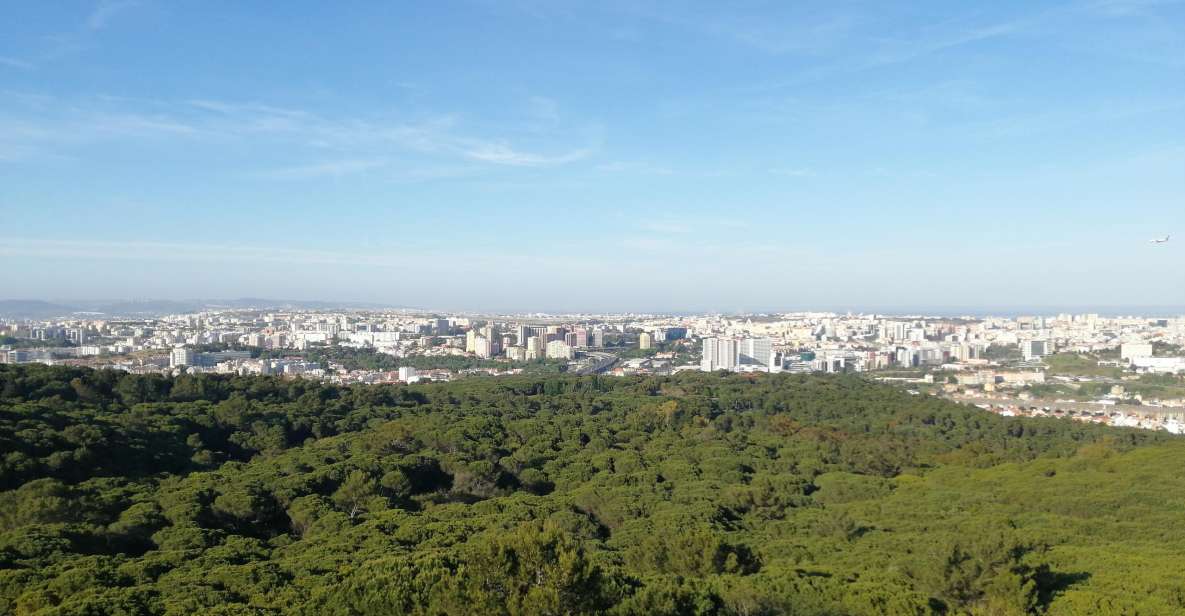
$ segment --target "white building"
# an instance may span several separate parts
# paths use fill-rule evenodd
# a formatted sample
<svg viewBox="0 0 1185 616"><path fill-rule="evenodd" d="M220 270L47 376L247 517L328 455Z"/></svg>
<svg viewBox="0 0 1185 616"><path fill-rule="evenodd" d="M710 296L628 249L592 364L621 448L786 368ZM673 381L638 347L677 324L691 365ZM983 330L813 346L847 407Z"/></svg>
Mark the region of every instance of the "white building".
<svg viewBox="0 0 1185 616"><path fill-rule="evenodd" d="M702 342L702 348L701 369L706 372L710 372L715 371L718 361L717 353L718 347L715 338L704 338Z"/></svg>
<svg viewBox="0 0 1185 616"><path fill-rule="evenodd" d="M879 336L882 340L892 342L901 341L905 340L909 328L908 323L895 321L884 321L880 327Z"/></svg>
<svg viewBox="0 0 1185 616"><path fill-rule="evenodd" d="M769 367L772 348L772 341L768 338L748 338L740 341L738 363L746 365L755 365Z"/></svg>
<svg viewBox="0 0 1185 616"><path fill-rule="evenodd" d="M1153 345L1150 343L1132 343L1123 343L1120 350L1121 359L1130 362L1135 359L1153 357Z"/></svg>
<svg viewBox="0 0 1185 616"><path fill-rule="evenodd" d="M170 355L170 367L189 366L195 365L196 356L193 350L183 347L178 347L173 349Z"/></svg>
<svg viewBox="0 0 1185 616"><path fill-rule="evenodd" d="M491 358L494 353L495 343L491 338L483 335L476 335L473 344L474 349L473 351L477 357L485 359Z"/></svg>
<svg viewBox="0 0 1185 616"><path fill-rule="evenodd" d="M1131 360L1132 367L1139 371L1174 374L1185 373L1185 357L1136 357Z"/></svg>
<svg viewBox="0 0 1185 616"><path fill-rule="evenodd" d="M569 360L573 358L573 348L564 341L556 340L549 342L546 346L546 357L550 359L564 359Z"/></svg>
<svg viewBox="0 0 1185 616"><path fill-rule="evenodd" d="M752 365L768 367L771 345L769 339L746 339L722 338L704 338L703 343L703 355L700 368L704 371L726 370L733 371L745 361L745 365ZM742 357L742 352L749 353Z"/></svg>
<svg viewBox="0 0 1185 616"><path fill-rule="evenodd" d="M532 336L526 339L526 351L527 359L532 360L542 358L544 352L542 338L538 336Z"/></svg>

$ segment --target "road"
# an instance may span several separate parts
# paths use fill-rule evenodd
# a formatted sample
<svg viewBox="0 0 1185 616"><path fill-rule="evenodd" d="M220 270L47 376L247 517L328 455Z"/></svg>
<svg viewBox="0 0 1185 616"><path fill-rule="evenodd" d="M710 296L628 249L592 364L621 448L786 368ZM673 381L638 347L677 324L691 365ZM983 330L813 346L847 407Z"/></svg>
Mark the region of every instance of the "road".
<svg viewBox="0 0 1185 616"><path fill-rule="evenodd" d="M587 352L586 354L592 361L587 365L573 372L578 375L584 375L601 373L606 371L616 364L618 360L617 356L611 353L603 352Z"/></svg>

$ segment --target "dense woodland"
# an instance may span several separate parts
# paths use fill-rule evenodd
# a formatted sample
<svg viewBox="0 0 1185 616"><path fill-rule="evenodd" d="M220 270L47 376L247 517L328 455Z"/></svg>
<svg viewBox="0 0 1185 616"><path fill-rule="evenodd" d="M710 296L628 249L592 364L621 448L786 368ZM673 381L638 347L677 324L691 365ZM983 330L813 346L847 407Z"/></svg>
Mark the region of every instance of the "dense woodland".
<svg viewBox="0 0 1185 616"><path fill-rule="evenodd" d="M1100 427L1054 419L1011 419L846 376L685 374L660 378L549 376L469 379L447 384L339 387L306 380L210 375L166 377L59 367L0 366L0 613L51 615L134 614L808 614L1179 614L1185 612L1185 441L1164 434Z"/></svg>

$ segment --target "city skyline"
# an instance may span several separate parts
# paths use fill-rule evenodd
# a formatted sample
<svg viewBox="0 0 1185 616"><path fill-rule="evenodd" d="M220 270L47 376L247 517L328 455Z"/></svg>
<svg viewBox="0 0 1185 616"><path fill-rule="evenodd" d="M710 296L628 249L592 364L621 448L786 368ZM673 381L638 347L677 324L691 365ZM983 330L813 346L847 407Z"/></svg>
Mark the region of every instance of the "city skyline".
<svg viewBox="0 0 1185 616"><path fill-rule="evenodd" d="M1149 244L1185 228L1185 32L1185 5L1179 2L1081 0L963 7L933 2L891 8L876 3L772 5L746 16L707 4L456 3L340 9L310 3L292 11L263 6L186 6L157 2L80 2L15 6L0 31L0 299L82 297L289 297L473 310L706 311L1000 307L1008 310L1185 307L1180 243Z"/></svg>

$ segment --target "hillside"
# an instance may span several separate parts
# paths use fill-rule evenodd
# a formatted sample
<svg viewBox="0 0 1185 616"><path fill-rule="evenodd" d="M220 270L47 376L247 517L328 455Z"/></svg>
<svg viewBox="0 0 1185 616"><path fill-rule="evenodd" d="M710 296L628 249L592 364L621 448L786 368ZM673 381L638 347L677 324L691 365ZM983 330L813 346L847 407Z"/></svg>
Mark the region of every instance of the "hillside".
<svg viewBox="0 0 1185 616"><path fill-rule="evenodd" d="M1179 528L1185 512L1185 441L1167 435L1049 420L1015 420L850 377L692 374L663 378L546 377L466 380L447 384L342 387L265 377L159 377L55 367L0 366L0 613L29 614L801 614L1175 614L1185 611L1185 537Z"/></svg>

